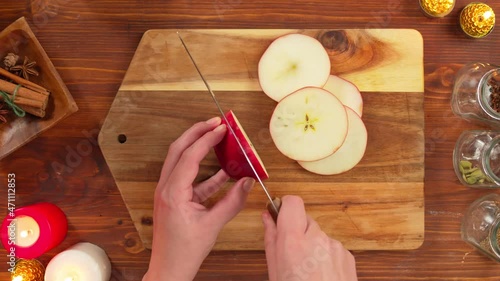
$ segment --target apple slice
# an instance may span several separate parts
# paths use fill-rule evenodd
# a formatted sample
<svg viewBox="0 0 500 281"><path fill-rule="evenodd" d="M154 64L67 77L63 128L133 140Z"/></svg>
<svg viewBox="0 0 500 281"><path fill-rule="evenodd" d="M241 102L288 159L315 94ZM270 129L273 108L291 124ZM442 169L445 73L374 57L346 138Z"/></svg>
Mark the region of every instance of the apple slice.
<svg viewBox="0 0 500 281"><path fill-rule="evenodd" d="M335 95L344 105L349 107L355 111L361 118L363 109L363 102L361 94L358 88L352 83L344 79L334 75L330 75L326 83L323 88L328 91Z"/></svg>
<svg viewBox="0 0 500 281"><path fill-rule="evenodd" d="M270 131L271 137L279 151L291 159L302 161L312 161L324 158L334 153L343 143L348 131L348 122L345 108L339 100L333 95L324 89L315 87L306 87L295 92L285 97L279 102L274 111L270 121Z"/></svg>
<svg viewBox="0 0 500 281"><path fill-rule="evenodd" d="M229 124L227 124L223 118L222 123L233 128L236 135L233 135L229 129L228 129L222 141L214 147L214 150L222 169L233 179L237 180L244 177L249 177L256 178L236 139L238 138L254 168L259 177L263 180L270 178L259 156L250 140L233 112L229 111L225 115Z"/></svg>
<svg viewBox="0 0 500 281"><path fill-rule="evenodd" d="M305 169L316 174L327 175L331 175L345 172L356 166L361 160L365 153L367 142L367 131L363 122L357 113L350 108L346 106L349 123L349 128L347 136L343 145L333 154L325 158L318 161L307 162L301 161L297 162Z"/></svg>
<svg viewBox="0 0 500 281"><path fill-rule="evenodd" d="M274 100L279 102L285 96L295 91L304 87L311 86L322 87L326 82L330 73L330 59L323 45L317 40L309 36L301 34L287 34L273 41L261 57L258 67L258 76L261 87L265 94Z"/></svg>

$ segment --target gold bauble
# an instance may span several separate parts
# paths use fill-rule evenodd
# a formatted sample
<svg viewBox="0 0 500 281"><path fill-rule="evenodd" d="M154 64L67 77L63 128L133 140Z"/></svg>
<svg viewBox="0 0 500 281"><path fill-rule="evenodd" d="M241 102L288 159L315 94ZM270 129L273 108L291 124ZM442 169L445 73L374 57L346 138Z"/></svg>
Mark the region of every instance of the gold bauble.
<svg viewBox="0 0 500 281"><path fill-rule="evenodd" d="M28 260L20 259L16 264L15 268L11 274L11 281L44 281L44 275L45 269L43 265L39 261L35 259Z"/></svg>
<svg viewBox="0 0 500 281"><path fill-rule="evenodd" d="M455 5L455 0L420 0L420 5L422 9L428 16L435 17L443 17L449 14L453 9Z"/></svg>
<svg viewBox="0 0 500 281"><path fill-rule="evenodd" d="M477 2L473 2L465 7L462 11L460 15L460 25L463 31L468 35L474 38L481 38L487 36L493 29L495 25L495 14L492 8L486 4Z"/></svg>

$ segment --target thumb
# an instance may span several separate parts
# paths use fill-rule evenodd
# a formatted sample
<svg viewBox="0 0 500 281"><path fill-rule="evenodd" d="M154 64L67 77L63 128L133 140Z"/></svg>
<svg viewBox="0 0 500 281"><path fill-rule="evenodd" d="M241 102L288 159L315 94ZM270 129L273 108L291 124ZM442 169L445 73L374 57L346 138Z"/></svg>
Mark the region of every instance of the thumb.
<svg viewBox="0 0 500 281"><path fill-rule="evenodd" d="M221 228L237 215L243 208L249 193L255 182L255 180L251 178L243 178L236 182L226 195L218 202L215 205L209 212L212 222L216 224L220 228Z"/></svg>
<svg viewBox="0 0 500 281"><path fill-rule="evenodd" d="M265 235L264 239L265 245L265 250L268 269L269 281L277 281L277 266L276 247L277 231L277 227L271 216L268 211L267 211L262 214L263 225L264 223Z"/></svg>

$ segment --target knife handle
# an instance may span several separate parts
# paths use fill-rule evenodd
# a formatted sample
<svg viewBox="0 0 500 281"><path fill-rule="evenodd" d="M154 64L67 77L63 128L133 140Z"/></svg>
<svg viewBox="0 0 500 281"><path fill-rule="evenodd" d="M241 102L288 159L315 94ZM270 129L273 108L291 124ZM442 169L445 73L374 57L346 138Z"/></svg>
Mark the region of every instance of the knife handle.
<svg viewBox="0 0 500 281"><path fill-rule="evenodd" d="M278 211L277 213L273 206L269 201L266 206L273 219L275 223L277 223L278 213L280 211L281 205L282 203L280 198L279 197L275 197L273 200L273 202L276 207Z"/></svg>

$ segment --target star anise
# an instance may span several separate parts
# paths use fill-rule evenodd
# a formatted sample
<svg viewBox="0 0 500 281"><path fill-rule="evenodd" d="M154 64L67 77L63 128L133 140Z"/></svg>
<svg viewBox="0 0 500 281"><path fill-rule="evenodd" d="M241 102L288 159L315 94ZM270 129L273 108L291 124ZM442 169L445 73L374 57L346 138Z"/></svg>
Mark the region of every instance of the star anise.
<svg viewBox="0 0 500 281"><path fill-rule="evenodd" d="M10 68L10 71L14 73L19 76L22 76L24 79L29 80L29 75L38 76L39 72L35 69L36 63L37 65L36 61L30 61L28 57L26 55L23 64L14 66Z"/></svg>
<svg viewBox="0 0 500 281"><path fill-rule="evenodd" d="M9 110L5 109L1 109L4 107L5 103L1 102L0 103L0 123L7 123L6 115L9 113Z"/></svg>

